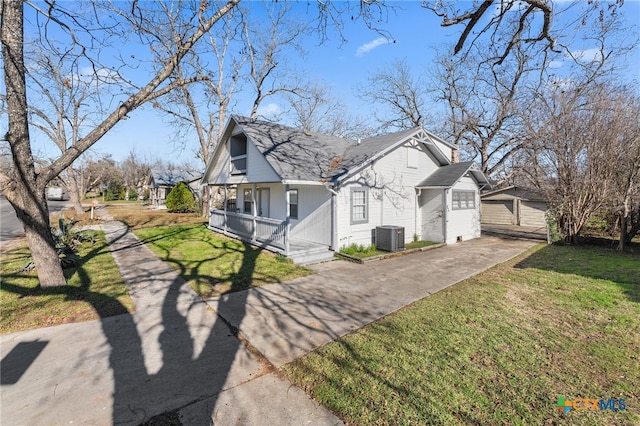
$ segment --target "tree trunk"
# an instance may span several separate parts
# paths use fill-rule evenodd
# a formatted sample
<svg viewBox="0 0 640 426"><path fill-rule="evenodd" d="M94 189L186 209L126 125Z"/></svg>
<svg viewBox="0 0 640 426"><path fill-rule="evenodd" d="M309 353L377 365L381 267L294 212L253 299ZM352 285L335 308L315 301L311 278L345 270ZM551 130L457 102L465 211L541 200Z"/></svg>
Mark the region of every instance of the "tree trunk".
<svg viewBox="0 0 640 426"><path fill-rule="evenodd" d="M619 242L617 248L617 250L622 251L626 250L625 249L625 245L627 237L626 232L627 228L627 224L625 219L622 219L619 234Z"/></svg>
<svg viewBox="0 0 640 426"><path fill-rule="evenodd" d="M47 182L36 174L29 136L24 58L23 53L23 1L2 2L2 16L0 36L5 73L6 101L8 116L8 128L7 137L12 153L14 179L11 186L5 189L5 196L14 208L20 221L23 225L35 265L41 287L61 286L66 284L49 225L49 214L45 196L45 187Z"/></svg>
<svg viewBox="0 0 640 426"><path fill-rule="evenodd" d="M77 182L76 172L71 165L66 171L67 177L66 181L67 183L67 191L76 214L81 215L85 213L84 208L81 203L81 199L84 198L83 195L79 189L79 186Z"/></svg>
<svg viewBox="0 0 640 426"><path fill-rule="evenodd" d="M55 242L51 233L49 218L49 213L44 193L44 189L37 194L34 194L39 201L33 202L30 197L22 197L27 199L25 205L22 207L15 205L11 198L7 197L16 210L18 217L24 226L26 237L36 269L40 286L44 288L48 287L65 286L66 282L55 246ZM44 208L39 208L39 206L44 206Z"/></svg>

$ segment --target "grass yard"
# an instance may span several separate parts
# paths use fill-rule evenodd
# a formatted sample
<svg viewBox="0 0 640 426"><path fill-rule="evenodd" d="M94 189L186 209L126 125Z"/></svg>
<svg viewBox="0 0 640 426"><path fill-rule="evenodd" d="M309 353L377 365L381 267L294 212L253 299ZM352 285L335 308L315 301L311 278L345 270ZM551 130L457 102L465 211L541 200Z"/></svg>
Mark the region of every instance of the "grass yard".
<svg viewBox="0 0 640 426"><path fill-rule="evenodd" d="M174 225L204 224L208 220L198 213L170 213L166 210L153 209L139 204L135 205L120 205L116 204L107 206L107 211L113 216L114 220L123 221L130 229L136 229Z"/></svg>
<svg viewBox="0 0 640 426"><path fill-rule="evenodd" d="M285 258L234 239L214 233L203 225L181 225L177 226L136 229L135 234L161 258L170 263L198 294L206 298L272 283L280 282L311 274L310 270L294 264Z"/></svg>
<svg viewBox="0 0 640 426"><path fill-rule="evenodd" d="M283 368L283 374L350 424L438 424L442 425L495 424L537 424L640 425L640 255L623 253L600 247L540 246L519 257L417 302L344 338L323 347ZM625 399L625 411L570 411L565 415L555 406L560 398Z"/></svg>
<svg viewBox="0 0 640 426"><path fill-rule="evenodd" d="M14 249L2 254L0 261L2 272L0 291L0 330L1 334L55 325L101 318L133 311L134 305L128 294L127 290L106 243L103 233L95 231L95 242L86 242L79 248L80 262L76 267L64 270L68 281L68 286L48 289L40 289L35 270L25 274L22 270L30 258L30 253L26 243Z"/></svg>

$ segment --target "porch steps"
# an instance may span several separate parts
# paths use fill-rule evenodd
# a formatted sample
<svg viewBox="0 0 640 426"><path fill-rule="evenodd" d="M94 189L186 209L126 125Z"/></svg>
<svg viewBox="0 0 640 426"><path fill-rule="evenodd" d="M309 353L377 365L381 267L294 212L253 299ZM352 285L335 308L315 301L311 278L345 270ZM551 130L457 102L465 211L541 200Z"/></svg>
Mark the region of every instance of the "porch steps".
<svg viewBox="0 0 640 426"><path fill-rule="evenodd" d="M295 263L300 265L304 265L323 262L328 261L334 258L334 252L325 247L321 246L299 251L291 252L288 257Z"/></svg>

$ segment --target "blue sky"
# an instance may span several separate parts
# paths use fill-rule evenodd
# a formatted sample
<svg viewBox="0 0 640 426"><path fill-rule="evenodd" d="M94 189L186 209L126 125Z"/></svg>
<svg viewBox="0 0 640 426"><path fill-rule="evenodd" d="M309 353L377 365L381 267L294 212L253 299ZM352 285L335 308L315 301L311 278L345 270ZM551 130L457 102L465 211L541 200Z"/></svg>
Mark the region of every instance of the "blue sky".
<svg viewBox="0 0 640 426"><path fill-rule="evenodd" d="M379 34L366 28L362 22L346 20L344 28L345 43L341 43L335 34L329 34L330 40L321 45L318 35L311 36L303 42L307 53L304 57L289 55L288 64L309 78L322 82L332 88L333 93L343 101L352 113L363 114L372 108L353 95L357 85L365 83L370 73L391 63L397 58L405 58L417 74L433 66L435 49L454 44L462 27L444 28L440 26L440 19L431 12L421 8L418 1L397 2L397 12L388 14L387 21L380 24L381 28L389 32L395 42L390 42ZM177 163L188 161L200 165L195 158L196 140L175 140L175 135L166 118L149 107L144 107L129 114L130 118L120 123L91 149L97 153L110 153L116 161L124 159L132 149L139 155L151 160L156 158ZM640 1L626 1L621 10L629 24L638 26L640 19ZM629 64L628 82L635 80L637 85L640 80L640 53L637 46ZM48 148L40 139L34 145L35 151L48 157L56 154L56 148ZM250 114L250 106L246 102L240 102L234 113L245 115ZM277 100L265 100L262 108L279 108ZM576 49L589 49L596 46L580 45ZM259 7L259 3L253 2L249 7ZM6 129L6 118L0 126Z"/></svg>

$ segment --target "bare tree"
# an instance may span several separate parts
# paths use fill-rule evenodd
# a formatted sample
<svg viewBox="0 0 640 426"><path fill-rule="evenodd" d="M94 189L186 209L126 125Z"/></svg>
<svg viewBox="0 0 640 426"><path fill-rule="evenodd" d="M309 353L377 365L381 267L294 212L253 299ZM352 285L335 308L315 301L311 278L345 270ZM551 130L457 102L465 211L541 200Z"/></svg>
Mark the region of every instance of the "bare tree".
<svg viewBox="0 0 640 426"><path fill-rule="evenodd" d="M553 25L558 16L570 9L581 8L577 22L584 24L590 19L604 20L606 14L616 15L625 0L615 0L615 2L602 2L590 0L586 2L578 1L567 4L559 1L543 0L488 0L469 2L461 7L461 3L453 0L422 1L422 6L442 18L441 26L446 27L461 25L463 28L459 38L453 49L454 55L467 49L484 38L496 47L492 63L499 65L513 52L514 47L526 45L541 45L544 51L555 51L559 44L558 37L565 32L567 28L558 28Z"/></svg>
<svg viewBox="0 0 640 426"><path fill-rule="evenodd" d="M77 58L71 55L65 55L53 42L43 43L39 40L34 40L27 54L29 69L27 76L27 84L31 86L31 99L34 101L29 104L30 121L31 127L41 132L58 147L62 155L73 146L74 142L81 138L82 131L95 124L93 119L100 115L98 99L100 90L104 87L95 77L82 75ZM85 211L81 204L81 196L77 174L72 163L58 176L58 180L67 191L76 213L81 214ZM87 108L90 105L98 107Z"/></svg>
<svg viewBox="0 0 640 426"><path fill-rule="evenodd" d="M322 84L310 84L295 95L285 96L290 107L290 115L293 121L293 125L307 131L354 139L371 136L375 133L365 122L362 118L348 113L346 106L332 94L330 88Z"/></svg>
<svg viewBox="0 0 640 426"><path fill-rule="evenodd" d="M608 165L610 169L612 182L611 191L606 194L605 209L610 222L610 228L617 231L619 235L618 249L622 250L640 230L640 124L638 120L640 113L640 97L632 87L609 87L602 97L596 100L596 107L607 114L607 133L611 138L611 145L608 155Z"/></svg>
<svg viewBox="0 0 640 426"><path fill-rule="evenodd" d="M428 88L423 77L414 75L412 70L405 59L396 59L392 64L369 75L366 83L358 88L358 96L373 105L382 106L384 110L380 113L374 111L374 117L382 131L406 129L429 124L430 117L426 109L426 103L428 92Z"/></svg>
<svg viewBox="0 0 640 426"><path fill-rule="evenodd" d="M130 112L188 82L179 80L167 81L174 73L176 66L201 38L227 13L236 6L239 0L230 0L218 9L211 10L204 1L188 18L176 50L167 54L163 63L159 64L151 79L129 94L105 117L48 166L36 171L32 152L28 118L29 104L27 98L26 71L24 59L24 2L3 2L0 11L1 20L0 29L5 82L7 93L8 130L7 137L12 153L12 167L10 174L1 176L1 187L24 227L26 236L37 270L41 287L60 286L66 284L49 226L49 218L45 195L45 186L55 177L68 167ZM100 32L96 27L82 26L83 19L52 2L47 10L35 9L39 17L45 21L44 32L51 26L56 26L67 35L70 41L65 52L70 55L74 54L95 64L99 63L96 58L88 58L90 52L82 40L94 41ZM128 30L144 38L165 33L156 31L158 14L142 11L140 2L123 10L113 10L110 18L122 24L124 19L130 25ZM43 32L41 37L46 37L47 33Z"/></svg>
<svg viewBox="0 0 640 426"><path fill-rule="evenodd" d="M493 56L492 47L477 48L475 54L456 59L443 54L439 56L434 86L438 88L436 99L445 103L447 112L443 119L441 132L452 142L459 146L468 159L477 160L483 173L505 180L510 176L510 161L522 147L523 139L521 129L522 112L519 107L525 103L520 100L528 93L525 85L528 81L528 75L535 72L541 64L528 52L523 52L519 46L514 48L508 59L498 69L486 61L487 56Z"/></svg>
<svg viewBox="0 0 640 426"><path fill-rule="evenodd" d="M200 81L189 85L183 85L180 89L169 94L166 102L154 102L153 106L167 114L173 119L172 124L180 135L179 139L185 139L186 135L195 134L199 143L195 154L205 166L219 139L226 123L229 110L235 106L235 96L241 89L241 71L248 58L242 52L242 14L236 8L225 15L221 23L210 31L201 45L196 49L192 50L176 68L175 74L178 79L184 79L186 75L198 76ZM166 40L171 44L176 40Z"/></svg>
<svg viewBox="0 0 640 426"><path fill-rule="evenodd" d="M142 187L142 183L149 173L149 165L140 159L133 149L129 154L126 159L119 164L120 173L122 177L125 189L124 199L129 200L132 192L137 194L138 190Z"/></svg>
<svg viewBox="0 0 640 426"><path fill-rule="evenodd" d="M295 94L303 90L303 85L291 70L287 68L284 52L290 49L296 50L300 54L304 53L299 43L300 38L307 30L306 25L302 22L289 19L290 6L274 3L267 6L269 21L265 24L244 20L243 37L246 48L249 69L247 79L253 93L253 99L250 116L256 119L260 107L264 100L274 95L284 93Z"/></svg>
<svg viewBox="0 0 640 426"><path fill-rule="evenodd" d="M85 198L90 191L98 192L102 186L107 185L109 176L115 175L115 163L108 154L95 159L88 151L77 159L74 163L72 168L67 168L67 173L71 170L74 175L73 178L77 184L78 192L81 198Z"/></svg>
<svg viewBox="0 0 640 426"><path fill-rule="evenodd" d="M175 127L185 134L195 134L199 142L197 156L206 164L220 137L229 115L237 105L239 92L250 93L250 114L255 117L265 99L280 93L294 93L302 89L302 84L286 66L286 54L292 51L302 54L298 41L308 30L307 25L291 16L291 5L284 3L255 3L249 8L238 8L226 15L222 24L208 35L207 42L191 52L176 69L176 77L183 78L187 75L197 76L199 81L171 94L169 103L155 102L154 106L173 116ZM263 7L269 19L264 21ZM166 42L173 43L173 39Z"/></svg>
<svg viewBox="0 0 640 426"><path fill-rule="evenodd" d="M617 142L621 136L615 128L616 114L612 114L613 107L607 94L612 87L602 84L592 84L588 86L576 86L572 84L557 84L540 93L532 105L532 114L527 123L530 134L528 149L532 181L545 195L551 204L560 231L568 242L576 242L580 232L592 214L605 204L615 188L615 172L620 164L615 153L621 147Z"/></svg>

